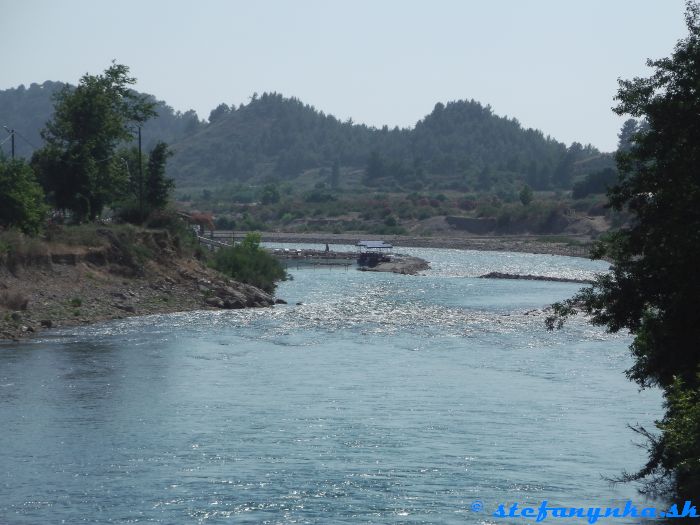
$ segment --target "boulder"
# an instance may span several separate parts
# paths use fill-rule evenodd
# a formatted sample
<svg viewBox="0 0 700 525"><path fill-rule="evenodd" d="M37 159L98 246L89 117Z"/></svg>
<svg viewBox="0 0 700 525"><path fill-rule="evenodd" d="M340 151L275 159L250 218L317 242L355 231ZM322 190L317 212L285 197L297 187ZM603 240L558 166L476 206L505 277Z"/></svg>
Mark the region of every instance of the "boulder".
<svg viewBox="0 0 700 525"><path fill-rule="evenodd" d="M225 308L233 309L244 308L248 302L246 295L236 290L229 286L224 286L217 289L215 293L218 298L222 300Z"/></svg>
<svg viewBox="0 0 700 525"><path fill-rule="evenodd" d="M248 306L256 306L256 302L263 306L268 306L274 304L274 298L270 295L263 291L251 285L243 284L243 292L248 299Z"/></svg>
<svg viewBox="0 0 700 525"><path fill-rule="evenodd" d="M231 287L229 286L221 286L215 290L215 294L219 297L224 298L230 295L234 295L239 293Z"/></svg>
<svg viewBox="0 0 700 525"><path fill-rule="evenodd" d="M220 308L224 308L224 302L221 298L217 297L209 297L207 298L206 298L205 302L208 306Z"/></svg>
<svg viewBox="0 0 700 525"><path fill-rule="evenodd" d="M246 304L245 301L242 301L228 298L223 301L224 307L224 308L229 309L240 309L245 308Z"/></svg>
<svg viewBox="0 0 700 525"><path fill-rule="evenodd" d="M131 313L135 313L135 308L133 305L129 304L124 304L114 303L113 306L121 310Z"/></svg>

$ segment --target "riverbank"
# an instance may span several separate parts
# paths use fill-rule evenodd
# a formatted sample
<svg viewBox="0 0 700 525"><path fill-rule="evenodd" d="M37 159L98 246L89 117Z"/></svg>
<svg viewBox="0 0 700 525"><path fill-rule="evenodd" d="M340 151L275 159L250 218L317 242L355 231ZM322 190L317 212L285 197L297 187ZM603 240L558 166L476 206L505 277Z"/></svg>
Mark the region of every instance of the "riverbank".
<svg viewBox="0 0 700 525"><path fill-rule="evenodd" d="M195 257L192 248L188 251L182 238L163 230L145 230L112 227L108 228L93 227L88 236L75 241L60 238L49 241L30 240L21 249L0 254L0 339L19 339L48 328L79 325L134 316L204 309L262 307L274 304L275 298L256 288L227 278ZM556 238L546 239L524 236L514 237L439 237L381 236L398 247L420 247L537 253L587 257L590 244L572 242ZM365 234L329 234L321 233L295 234L269 232L262 234L265 242L353 244L369 236ZM414 275L429 268L428 262L417 258L404 256L390 263L383 263L370 270Z"/></svg>
<svg viewBox="0 0 700 525"><path fill-rule="evenodd" d="M265 232L261 234L263 242L279 243L346 244L355 245L358 241L374 238L379 238L392 244L396 247L416 247L488 251L502 251L526 253L558 255L589 258L592 242L589 237L533 236L526 235L514 236L477 236L471 235L435 236L428 237L401 235L393 236L349 233L345 234ZM245 232L236 232L237 237Z"/></svg>
<svg viewBox="0 0 700 525"><path fill-rule="evenodd" d="M275 299L260 289L228 278L208 267L183 245L183 240L165 230L144 230L132 228L96 228L82 244L30 240L0 257L0 339L19 339L48 328L86 324L125 317L203 309L265 307L275 303Z"/></svg>

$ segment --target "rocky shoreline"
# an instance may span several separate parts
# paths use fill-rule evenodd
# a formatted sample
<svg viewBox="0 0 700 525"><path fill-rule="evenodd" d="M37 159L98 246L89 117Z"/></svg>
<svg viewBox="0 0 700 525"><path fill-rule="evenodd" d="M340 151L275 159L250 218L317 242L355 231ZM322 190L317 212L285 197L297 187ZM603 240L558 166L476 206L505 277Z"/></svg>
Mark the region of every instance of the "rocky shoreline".
<svg viewBox="0 0 700 525"><path fill-rule="evenodd" d="M479 276L479 278L498 279L534 280L541 281L573 283L588 284L593 284L594 281L586 279L565 278L561 277L545 276L526 274L513 274L498 272L492 272Z"/></svg>
<svg viewBox="0 0 700 525"><path fill-rule="evenodd" d="M49 328L88 324L100 321L153 314L207 309L265 307L284 302L253 286L235 281L206 266L203 262L189 255L178 254L178 248L166 232L143 232L139 234L140 250L148 248L151 256L142 261L135 260L132 253L125 249L123 241L107 230L101 233L105 240L104 245L96 247L79 247L49 246L46 253L13 260L0 260L0 306L0 339L20 339Z"/></svg>

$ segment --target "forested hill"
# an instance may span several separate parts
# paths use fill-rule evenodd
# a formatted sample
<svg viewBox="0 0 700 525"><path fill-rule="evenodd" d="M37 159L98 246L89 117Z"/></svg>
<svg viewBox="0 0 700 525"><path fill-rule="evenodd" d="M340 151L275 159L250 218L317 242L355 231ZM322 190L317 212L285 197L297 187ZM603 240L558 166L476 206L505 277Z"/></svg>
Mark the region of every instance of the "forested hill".
<svg viewBox="0 0 700 525"><path fill-rule="evenodd" d="M535 130L523 128L516 120L497 116L490 108L472 100L437 104L432 112L410 129L373 128L349 121L343 122L295 99L267 93L238 108L221 105L211 113L210 123L195 136L177 145L171 173L177 180L187 183L202 179L219 181L259 179L292 180L306 170L324 169L331 173L333 165L364 170L363 183L389 189L418 190L428 182L432 186L480 190L512 181L526 182L536 189L569 188L578 163L601 155L596 149L575 143L569 148Z"/></svg>
<svg viewBox="0 0 700 525"><path fill-rule="evenodd" d="M157 101L158 118L148 122L143 129L144 146L148 148L158 140L168 141L175 153L167 170L180 186L199 186L237 181L257 184L273 180L292 180L310 169L327 173L330 186L337 184L350 173L359 174L358 183L387 190L410 191L427 187L474 191L488 191L495 188L515 187L527 183L535 189L569 189L573 178L588 161L602 158L598 150L575 143L569 147L532 129L524 129L515 119L497 116L490 108L472 100L436 104L432 112L410 129L375 128L349 121L343 122L295 99L272 93L266 93L238 107L222 104L210 113L209 122L200 121L194 111L176 112L162 101ZM52 113L52 95L65 84L47 81L43 84L0 91L0 124L17 129L17 155L28 157L42 142L39 132ZM1 150L8 155L10 145L4 144ZM603 155L603 164L611 162Z"/></svg>
<svg viewBox="0 0 700 525"><path fill-rule="evenodd" d="M24 86L0 91L0 125L17 131L15 146L17 156L29 158L35 150L44 144L39 132L53 114L53 95L68 84L60 82L47 81L42 84L33 83L28 88ZM157 118L149 120L143 128L144 147L149 150L159 139L172 144L197 133L204 125L194 111L176 112L164 102L150 95L150 99L156 103ZM2 152L9 157L10 151L9 141L2 145ZM6 132L2 131L0 142L4 141L7 136Z"/></svg>

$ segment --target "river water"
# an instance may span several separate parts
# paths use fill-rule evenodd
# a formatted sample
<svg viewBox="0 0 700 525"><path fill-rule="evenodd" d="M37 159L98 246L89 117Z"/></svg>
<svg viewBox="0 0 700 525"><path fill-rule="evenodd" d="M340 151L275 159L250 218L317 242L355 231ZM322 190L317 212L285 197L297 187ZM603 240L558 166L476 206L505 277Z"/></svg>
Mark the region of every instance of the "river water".
<svg viewBox="0 0 700 525"><path fill-rule="evenodd" d="M659 393L639 390L623 376L630 363L627 335L610 335L576 318L559 332L546 332L542 307L573 294L580 286L567 283L476 279L489 270L586 278L607 265L568 257L429 249L401 249L431 261L432 269L417 277L334 269L292 269L294 279L280 284L278 294L290 303L266 309L197 312L130 319L45 333L32 341L0 345L0 524L109 523L526 523L491 516L499 503L539 505L541 501L570 506L623 506L628 499L642 503L631 485L612 485L604 479L642 466L645 452L631 444L636 439L628 424L650 425L662 413ZM480 513L471 509L475 499L484 503Z"/></svg>

